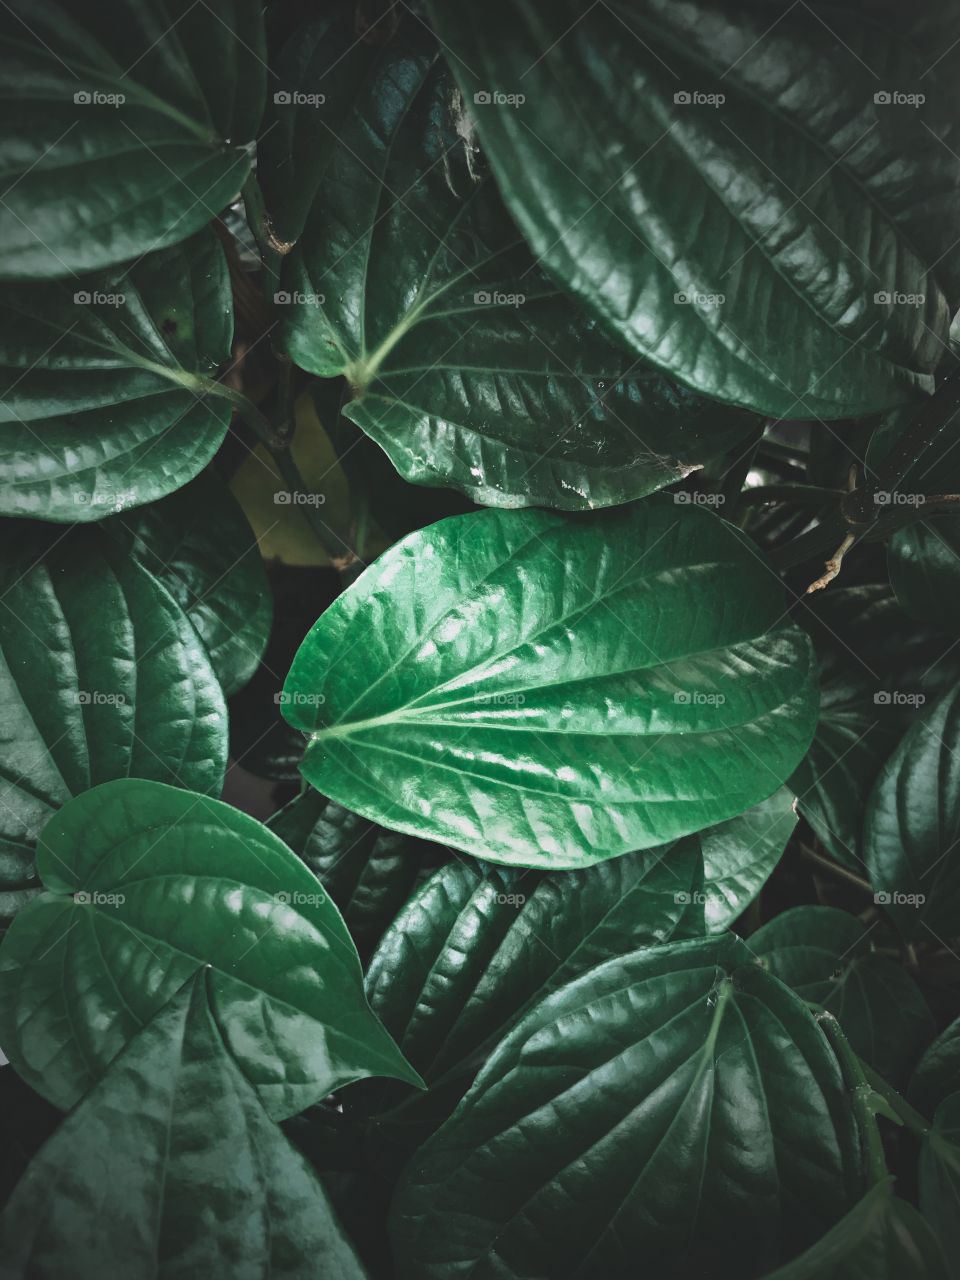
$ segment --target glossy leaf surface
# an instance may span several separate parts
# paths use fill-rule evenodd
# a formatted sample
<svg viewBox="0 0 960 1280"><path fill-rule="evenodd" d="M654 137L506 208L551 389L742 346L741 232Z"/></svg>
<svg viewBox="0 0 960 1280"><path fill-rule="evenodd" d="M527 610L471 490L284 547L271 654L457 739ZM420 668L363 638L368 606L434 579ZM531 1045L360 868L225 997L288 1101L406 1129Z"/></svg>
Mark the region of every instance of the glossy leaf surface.
<svg viewBox="0 0 960 1280"><path fill-rule="evenodd" d="M439 522L391 547L319 620L297 653L286 683L285 718L310 737L302 769L310 784L339 803L389 827L449 843L487 860L551 867L573 867L667 841L743 811L773 792L806 751L817 714L810 641L785 619L780 585L740 534L708 513L656 498L582 522L540 511L476 513Z"/></svg>
<svg viewBox="0 0 960 1280"><path fill-rule="evenodd" d="M888 911L903 936L910 940L936 938L938 933L953 934L960 902L960 853L956 844L960 838L960 687L955 687L930 707L905 735L874 783L866 813L864 831L865 857L878 902Z"/></svg>
<svg viewBox="0 0 960 1280"><path fill-rule="evenodd" d="M230 418L230 406L210 378L230 353L234 318L224 253L212 232L206 230L183 244L114 269L65 281L7 285L0 297L0 513L69 523L100 520L120 510L162 497L194 477L219 448Z"/></svg>
<svg viewBox="0 0 960 1280"><path fill-rule="evenodd" d="M4 1276L52 1280L153 1276L167 1280L205 1275L218 1280L306 1280L321 1275L336 1280L362 1280L364 1273L314 1174L271 1119L225 1043L214 1012L216 998L207 971L201 970L136 1036L36 1156L18 1186L0 1222Z"/></svg>
<svg viewBox="0 0 960 1280"><path fill-rule="evenodd" d="M538 1005L500 1045L453 1116L409 1163L393 1206L392 1231L400 1275L424 1280L461 1275L484 1278L531 1274L547 1278L634 1277L640 1257L653 1275L710 1277L727 1275L729 1241L736 1240L739 1267L755 1275L815 1240L851 1204L859 1179L850 1118L838 1067L811 1016L799 999L754 963L741 942L728 934L722 939L679 943L611 960L574 981Z"/></svg>
<svg viewBox="0 0 960 1280"><path fill-rule="evenodd" d="M74 1106L120 1051L194 972L210 969L212 1010L230 1050L273 1117L295 1114L342 1084L372 1074L394 1075L415 1083L416 1078L365 1002L358 956L337 910L306 866L260 823L221 802L158 784L123 780L87 791L54 817L44 830L37 858L46 891L19 913L0 948L0 1041L20 1075L61 1108Z"/></svg>
<svg viewBox="0 0 960 1280"><path fill-rule="evenodd" d="M552 991L598 963L645 946L703 934L699 848L694 837L665 848L630 854L581 871L545 873L481 867L457 860L440 869L408 902L385 934L371 962L365 985L371 1005L428 1084L449 1073L469 1074L526 1009Z"/></svg>
<svg viewBox="0 0 960 1280"><path fill-rule="evenodd" d="M70 277L180 242L217 214L238 192L251 166L247 145L255 135L264 103L265 71L261 9L256 0L227 0L215 8L185 0L167 0L159 6L135 0L88 6L76 0L10 0L0 16L0 77L5 87L0 163L8 193L0 213L0 278Z"/></svg>
<svg viewBox="0 0 960 1280"><path fill-rule="evenodd" d="M774 14L766 5L618 1L585 9L575 0L539 5L536 0L430 1L428 9L509 206L537 257L629 347L703 393L782 417L844 418L898 405L931 389L930 373L941 357L957 295L955 228L960 217L960 157L940 145L954 130L950 74L891 24L832 8L828 23L807 4ZM893 96L908 95L922 84L923 106ZM784 341L802 325L804 342Z"/></svg>
<svg viewBox="0 0 960 1280"><path fill-rule="evenodd" d="M899 963L870 951L870 932L854 917L828 906L806 906L784 911L749 937L749 948L764 959L771 972L809 1001L834 1013L855 1051L887 1080L899 1088L935 1030L932 1015L916 983Z"/></svg>
<svg viewBox="0 0 960 1280"><path fill-rule="evenodd" d="M418 484L452 486L485 505L581 509L622 503L672 483L745 437L752 420L691 393L612 343L593 317L545 276L507 212L480 155L451 78L420 23L400 32L376 57L355 35L349 13L342 23L299 31L288 54L290 80L263 153L265 166L274 165L281 224L291 237L306 217L296 245L284 261L279 311L287 350L302 368L324 377L345 374L355 393L343 411L384 449L402 476ZM308 213L301 212L305 190L314 192Z"/></svg>
<svg viewBox="0 0 960 1280"><path fill-rule="evenodd" d="M56 538L11 524L0 558L0 803L0 914L9 915L39 888L34 865L36 839L52 813L81 791L116 778L144 778L219 795L228 753L226 715L222 693L200 641L181 608L154 577L99 530L78 530Z"/></svg>
<svg viewBox="0 0 960 1280"><path fill-rule="evenodd" d="M231 696L250 679L262 659L272 622L272 596L257 541L240 508L223 481L214 472L207 472L166 499L111 522L111 531L129 543L132 553L162 581L183 608L201 638L226 695Z"/></svg>

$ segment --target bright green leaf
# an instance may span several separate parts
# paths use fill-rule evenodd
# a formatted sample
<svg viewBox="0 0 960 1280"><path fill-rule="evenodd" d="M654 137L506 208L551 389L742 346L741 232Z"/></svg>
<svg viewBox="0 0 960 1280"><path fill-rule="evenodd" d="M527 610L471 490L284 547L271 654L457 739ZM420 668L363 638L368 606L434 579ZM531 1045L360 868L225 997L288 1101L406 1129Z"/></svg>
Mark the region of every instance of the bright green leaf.
<svg viewBox="0 0 960 1280"><path fill-rule="evenodd" d="M99 520L115 512L163 497L196 475L220 447L232 410L211 377L230 353L234 318L224 253L212 231L204 231L184 244L96 275L56 282L7 285L0 299L0 514L34 517L68 523Z"/></svg>
<svg viewBox="0 0 960 1280"><path fill-rule="evenodd" d="M119 1280L150 1276L181 1280L202 1275L213 1280L315 1280L362 1280L365 1274L316 1177L270 1118L225 1042L217 1019L215 981L203 969L139 1032L33 1160L7 1206L0 1227L4 1278L29 1277L33 1280Z"/></svg>
<svg viewBox="0 0 960 1280"><path fill-rule="evenodd" d="M302 769L309 783L339 803L386 826L451 844L487 860L555 868L576 866L658 844L730 817L770 795L793 769L808 746L817 713L810 642L785 616L779 582L742 535L707 512L657 498L581 520L537 511L486 511L450 518L409 536L382 555L322 616L302 644L286 682L285 718L310 736Z"/></svg>
<svg viewBox="0 0 960 1280"><path fill-rule="evenodd" d="M828 23L806 3L774 13L768 5L718 6L706 0L613 0L584 9L579 0L462 0L429 0L429 12L509 206L538 259L628 346L700 392L783 418L846 418L895 406L929 391L958 299L956 228L960 218L960 155L943 139L953 130L954 106L950 66L922 51L880 12L867 24L855 10L832 9ZM923 104L895 98L922 90Z"/></svg>
<svg viewBox="0 0 960 1280"><path fill-rule="evenodd" d="M217 214L236 195L251 167L248 145L255 136L263 105L266 73L261 6L258 0L225 0L215 7L192 0L165 0L160 6L137 0L88 5L74 0L9 0L0 11L0 78L5 88L0 160L6 190L0 212L0 278L60 277L103 267L182 241Z"/></svg>
<svg viewBox="0 0 960 1280"><path fill-rule="evenodd" d="M16 1069L39 1093L68 1109L100 1078L112 1060L189 977L205 966L211 969L212 1009L228 1046L272 1116L281 1118L298 1112L341 1085L372 1074L392 1075L417 1084L417 1079L365 1003L358 956L341 917L312 873L281 841L253 819L221 802L161 784L123 780L86 791L51 819L41 837L37 862L46 890L17 915L0 948L0 1041Z"/></svg>
<svg viewBox="0 0 960 1280"><path fill-rule="evenodd" d="M405 1172L392 1207L392 1232L400 1276L428 1280L468 1274L476 1280L518 1275L613 1280L637 1276L638 1266L653 1275L726 1277L734 1245L738 1270L754 1276L813 1242L851 1205L861 1183L853 1126L838 1066L810 1013L798 998L753 962L747 948L732 935L640 951L598 966L540 1003L500 1045L453 1116L420 1150Z"/></svg>

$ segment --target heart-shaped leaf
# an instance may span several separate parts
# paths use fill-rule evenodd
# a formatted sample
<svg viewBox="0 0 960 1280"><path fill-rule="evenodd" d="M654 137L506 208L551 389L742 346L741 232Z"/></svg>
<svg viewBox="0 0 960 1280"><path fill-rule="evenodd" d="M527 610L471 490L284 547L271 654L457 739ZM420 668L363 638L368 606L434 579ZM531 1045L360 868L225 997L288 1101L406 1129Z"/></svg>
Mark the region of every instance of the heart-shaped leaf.
<svg viewBox="0 0 960 1280"><path fill-rule="evenodd" d="M309 783L338 802L388 827L452 844L487 860L550 867L574 867L673 839L740 812L774 792L807 749L817 715L810 642L785 616L779 582L743 536L708 512L657 498L580 521L540 511L484 511L442 521L390 547L323 615L301 645L285 685L285 718L310 736L302 768Z"/></svg>
<svg viewBox="0 0 960 1280"><path fill-rule="evenodd" d="M0 300L0 514L32 516L63 522L92 521L168 494L196 475L217 451L230 420L231 406L211 376L230 353L234 318L224 253L212 231L204 231L185 243L109 271L67 281L8 285Z"/></svg>
<svg viewBox="0 0 960 1280"><path fill-rule="evenodd" d="M298 854L320 881L342 914L362 960L367 958L413 891L449 854L436 845L387 830L347 810L309 788L270 819L266 825Z"/></svg>
<svg viewBox="0 0 960 1280"><path fill-rule="evenodd" d="M41 837L37 862L46 890L18 914L0 949L0 1041L16 1069L40 1094L68 1109L96 1082L119 1052L194 972L210 968L212 1009L226 1043L271 1115L280 1118L296 1113L344 1083L372 1074L392 1075L417 1084L417 1079L365 1002L358 956L340 915L308 868L259 822L216 800L155 783L121 780L84 792L50 820Z"/></svg>
<svg viewBox="0 0 960 1280"><path fill-rule="evenodd" d="M943 695L908 731L879 774L872 790L865 817L864 836L865 857L876 901L888 911L903 936L909 940L934 939L940 934L954 934L960 899L960 767L960 685Z"/></svg>
<svg viewBox="0 0 960 1280"><path fill-rule="evenodd" d="M752 425L749 417L700 398L614 345L591 316L545 276L507 212L480 156L451 78L419 22L375 54L356 39L350 10L339 22L296 33L282 69L276 127L266 132L262 167L274 171L278 224L298 243L284 261L279 300L285 346L300 367L324 377L345 374L355 392L343 411L385 450L402 476L418 484L454 486L479 503L498 506L541 505L574 510L621 503L670 484L744 438ZM304 191L314 195L308 213L304 208Z"/></svg>
<svg viewBox="0 0 960 1280"><path fill-rule="evenodd" d="M874 1186L846 1216L806 1253L768 1276L766 1280L950 1280L951 1273L939 1244L928 1224L912 1205L893 1194L893 1180L889 1179Z"/></svg>
<svg viewBox="0 0 960 1280"><path fill-rule="evenodd" d="M639 1263L656 1275L718 1277L729 1275L729 1242L736 1241L738 1269L756 1275L812 1242L851 1205L861 1182L852 1121L837 1062L802 1001L759 967L738 938L673 943L606 962L537 1005L500 1045L451 1119L420 1150L401 1180L392 1210L392 1232L400 1277L537 1275L545 1278L634 1277Z"/></svg>
<svg viewBox="0 0 960 1280"><path fill-rule="evenodd" d="M110 521L109 530L128 543L134 555L169 589L198 631L226 695L233 695L253 676L263 656L272 623L272 597L259 547L239 505L223 481L210 470L164 500Z"/></svg>
<svg viewBox="0 0 960 1280"><path fill-rule="evenodd" d="M65 276L110 265L183 240L221 210L236 195L250 169L249 146L261 117L265 86L263 23L259 0L229 0L215 8L185 0L166 0L162 6L131 0L88 6L62 0L9 0L0 13L0 74L6 93L0 148L6 191L0 211L0 277L11 279Z"/></svg>
<svg viewBox="0 0 960 1280"><path fill-rule="evenodd" d="M0 1229L6 1278L33 1276L34 1280L86 1280L90 1277L161 1276L166 1280L199 1276L261 1278L363 1280L365 1274L315 1175L267 1114L260 1099L225 1044L217 1020L215 982L202 970L141 1030L33 1160L5 1210Z"/></svg>
<svg viewBox="0 0 960 1280"><path fill-rule="evenodd" d="M579 0L467 0L459 5L430 0L429 11L507 202L538 259L635 351L703 393L780 417L845 418L894 406L929 391L958 299L957 225L960 220L960 159L954 134L953 67L941 48L923 51L882 13L866 24L857 12L831 12L829 24L804 3L774 15L768 6L663 0L614 0L585 10ZM805 341L785 341L801 325Z"/></svg>
<svg viewBox="0 0 960 1280"><path fill-rule="evenodd" d="M781 913L749 937L749 948L764 960L771 972L810 1002L824 1007L836 1016L855 1051L883 1077L899 1087L936 1030L933 1018L918 986L901 965L870 950L870 934L856 918L834 908L819 906L803 906Z"/></svg>
<svg viewBox="0 0 960 1280"><path fill-rule="evenodd" d="M227 751L226 710L220 688L194 629L174 599L151 574L99 530L83 529L64 535L10 525L0 559L0 819L0 915L10 915L39 888L33 856L38 835L52 813L73 796L114 778L148 778L218 795L222 787Z"/></svg>

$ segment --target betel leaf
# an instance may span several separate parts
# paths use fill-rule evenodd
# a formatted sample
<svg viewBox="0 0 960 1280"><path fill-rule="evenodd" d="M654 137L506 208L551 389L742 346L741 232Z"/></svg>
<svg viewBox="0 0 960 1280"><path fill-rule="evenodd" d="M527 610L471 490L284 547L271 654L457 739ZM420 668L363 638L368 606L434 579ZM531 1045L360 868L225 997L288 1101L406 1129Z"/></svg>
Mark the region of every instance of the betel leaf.
<svg viewBox="0 0 960 1280"><path fill-rule="evenodd" d="M929 1225L911 1204L893 1194L893 1178L875 1185L851 1211L817 1243L800 1257L769 1275L766 1280L950 1280L951 1273L939 1244Z"/></svg>
<svg viewBox="0 0 960 1280"><path fill-rule="evenodd" d="M933 1018L918 986L901 965L871 950L871 933L854 916L827 906L801 906L781 913L748 937L748 946L763 960L772 973L811 1003L824 1007L836 1016L855 1051L886 1079L899 1087L936 1030Z"/></svg>
<svg viewBox="0 0 960 1280"><path fill-rule="evenodd" d="M754 1276L810 1244L851 1205L861 1182L853 1125L838 1066L809 1012L795 995L755 964L743 943L730 936L673 944L609 960L539 1003L499 1046L450 1120L423 1146L404 1172L394 1203L391 1226L399 1275L420 1280L466 1274L477 1279L530 1274L545 1278L634 1277L639 1263L655 1275L715 1277L728 1276L730 1243L736 1242L738 1271Z"/></svg>
<svg viewBox="0 0 960 1280"><path fill-rule="evenodd" d="M937 1108L932 1127L925 1135L921 1149L919 1167L919 1206L943 1246L945 1254L955 1263L960 1255L960 1093L954 1093L944 1100Z"/></svg>
<svg viewBox="0 0 960 1280"><path fill-rule="evenodd" d="M0 915L9 915L38 888L33 857L38 834L52 813L72 797L112 778L147 778L217 795L222 788L227 752L226 713L222 693L198 637L176 601L152 575L99 530L83 529L66 534L9 524L0 561Z"/></svg>
<svg viewBox="0 0 960 1280"><path fill-rule="evenodd" d="M543 873L486 867L458 860L445 866L417 891L387 930L369 966L365 986L371 1006L428 1085L449 1074L473 1075L488 1051L533 1003L598 963L644 946L703 934L703 916L700 910L701 862L695 837L658 849L626 855L580 871Z"/></svg>
<svg viewBox="0 0 960 1280"><path fill-rule="evenodd" d="M959 292L955 229L960 213L960 156L940 139L953 136L951 78L898 30L835 7L827 24L806 4L771 19L768 5L615 1L585 10L577 0L541 5L532 0L469 0L461 5L429 0L429 12L508 203L536 256L630 348L701 392L780 417L845 418L893 407L932 389L931 373L940 359Z"/></svg>
<svg viewBox="0 0 960 1280"><path fill-rule="evenodd" d="M303 642L286 680L284 715L309 737L302 770L310 784L346 807L392 828L442 841L488 860L551 868L573 867L664 842L735 815L775 791L808 746L817 713L810 640L786 620L779 582L741 535L711 513L657 498L580 520L540 511L483 511L441 521L391 547L324 613Z"/></svg>
<svg viewBox="0 0 960 1280"><path fill-rule="evenodd" d="M960 686L956 686L929 707L905 735L884 766L871 791L864 824L865 858L876 901L890 914L902 935L911 941L955 935L960 894Z"/></svg>
<svg viewBox="0 0 960 1280"><path fill-rule="evenodd" d="M778 863L797 822L794 798L788 788L782 787L766 800L734 818L705 829L691 838L699 845L703 869L703 902L706 927L709 932L717 932L732 924L756 898Z"/></svg>
<svg viewBox="0 0 960 1280"><path fill-rule="evenodd" d="M38 517L67 523L100 520L114 512L164 496L196 475L216 452L228 426L231 409L211 376L230 353L234 319L224 253L212 231L203 231L184 244L99 275L66 281L7 285L0 299L0 514Z"/></svg>
<svg viewBox="0 0 960 1280"><path fill-rule="evenodd" d="M201 969L140 1031L32 1161L7 1206L0 1227L4 1276L51 1280L152 1276L168 1280L205 1275L217 1280L330 1277L334 1280L362 1280L365 1274L316 1177L270 1117L225 1043L215 1014L216 995L209 971Z"/></svg>
<svg viewBox="0 0 960 1280"><path fill-rule="evenodd" d="M161 6L133 0L90 6L76 0L11 0L0 13L0 80L4 84L0 160L6 192L0 214L0 278L63 277L109 265L183 240L231 202L250 170L249 147L261 118L265 86L262 16L259 0L229 0L215 8L185 0L166 0Z"/></svg>
<svg viewBox="0 0 960 1280"><path fill-rule="evenodd" d="M413 891L449 854L438 846L381 827L308 789L273 816L266 825L298 854L319 880L341 912L362 959L366 959Z"/></svg>
<svg viewBox="0 0 960 1280"><path fill-rule="evenodd" d="M259 547L239 505L223 481L210 470L164 500L111 520L109 530L129 544L132 553L167 587L187 614L202 640L226 695L231 696L250 679L262 659L272 622L272 599Z"/></svg>
<svg viewBox="0 0 960 1280"><path fill-rule="evenodd" d="M216 800L156 783L121 780L86 791L52 818L41 836L37 862L46 890L19 913L0 947L0 1042L19 1073L43 1096L68 1109L95 1083L118 1053L190 976L206 966L211 972L212 1007L225 1041L272 1116L293 1115L344 1083L375 1073L418 1081L366 1004L358 956L340 915L308 868L275 836L250 817Z"/></svg>
<svg viewBox="0 0 960 1280"><path fill-rule="evenodd" d="M544 274L512 221L480 156L450 75L420 23L413 23L373 57L355 35L350 12L339 23L296 33L290 60L295 76L274 114L282 120L295 111L305 130L273 131L265 158L280 168L280 190L293 193L291 232L299 221L304 187L315 192L298 241L284 261L278 298L284 346L299 366L323 377L345 374L354 392L342 412L382 446L403 478L419 484L452 486L483 505L581 509L623 503L674 482L744 438L753 423L748 416L695 395L612 343L596 321ZM319 143L305 150L304 141L319 132Z"/></svg>
<svg viewBox="0 0 960 1280"><path fill-rule="evenodd" d="M951 1094L960 1090L960 1017L947 1026L925 1052L912 1077L909 1088L909 1101L922 1112L931 1116L940 1104Z"/></svg>

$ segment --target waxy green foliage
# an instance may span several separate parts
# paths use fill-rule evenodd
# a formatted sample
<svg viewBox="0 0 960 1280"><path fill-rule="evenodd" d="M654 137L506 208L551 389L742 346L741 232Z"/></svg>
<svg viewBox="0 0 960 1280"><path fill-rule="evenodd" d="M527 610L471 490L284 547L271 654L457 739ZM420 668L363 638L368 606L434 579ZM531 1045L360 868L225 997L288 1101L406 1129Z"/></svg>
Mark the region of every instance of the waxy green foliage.
<svg viewBox="0 0 960 1280"><path fill-rule="evenodd" d="M224 1040L209 970L201 969L132 1040L40 1152L6 1208L0 1227L5 1273L53 1280L152 1275L166 1278L206 1275L310 1277L361 1280L365 1273L334 1216L320 1182L271 1119Z"/></svg>
<svg viewBox="0 0 960 1280"><path fill-rule="evenodd" d="M349 808L399 830L437 839L490 860L531 866L574 867L671 839L731 816L770 794L794 768L809 744L817 711L809 640L786 619L781 590L760 556L730 527L704 511L653 498L582 522L542 512L485 512L444 520L390 548L316 623L295 659L285 686L284 716L310 736L302 768L307 781Z"/></svg>
<svg viewBox="0 0 960 1280"><path fill-rule="evenodd" d="M214 1015L227 1045L271 1115L281 1118L298 1112L344 1083L371 1074L395 1075L416 1084L418 1080L364 1001L357 952L338 912L308 868L261 824L220 801L160 784L122 780L84 792L46 824L38 850L38 865L45 891L18 914L0 949L0 1042L19 1072L56 1105L71 1108L102 1075L119 1052L193 973L209 968Z"/></svg>
<svg viewBox="0 0 960 1280"><path fill-rule="evenodd" d="M79 0L10 0L0 16L0 66L4 103L0 145L0 168L10 185L0 212L0 277L18 279L65 277L111 265L181 241L214 217L239 189L251 167L248 149L259 123L265 91L264 36L259 0L226 0L215 8L187 0L165 0L161 6L126 0L91 6Z"/></svg>
<svg viewBox="0 0 960 1280"><path fill-rule="evenodd" d="M744 438L752 420L693 394L612 342L592 317L544 274L507 211L474 141L473 128L435 45L415 21L375 56L341 23L298 34L289 53L290 87L305 104L276 106L277 132L266 137L265 166L277 185L280 216L293 229L305 187L314 194L292 253L285 258L278 301L286 348L299 366L323 377L345 374L354 393L343 412L383 447L403 477L416 483L455 486L477 502L498 506L536 505L575 510L621 503L674 482ZM295 109L312 146L285 124Z"/></svg>
<svg viewBox="0 0 960 1280"><path fill-rule="evenodd" d="M429 10L503 194L528 242L553 276L588 305L624 344L704 394L785 418L845 418L893 407L929 392L960 295L955 227L960 216L960 157L939 143L955 127L948 61L917 49L885 14L867 24L856 13L832 11L827 23L807 4L777 13L765 4L614 0L585 11L578 1L430 0ZM922 91L922 107L893 97Z"/></svg>

